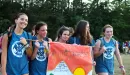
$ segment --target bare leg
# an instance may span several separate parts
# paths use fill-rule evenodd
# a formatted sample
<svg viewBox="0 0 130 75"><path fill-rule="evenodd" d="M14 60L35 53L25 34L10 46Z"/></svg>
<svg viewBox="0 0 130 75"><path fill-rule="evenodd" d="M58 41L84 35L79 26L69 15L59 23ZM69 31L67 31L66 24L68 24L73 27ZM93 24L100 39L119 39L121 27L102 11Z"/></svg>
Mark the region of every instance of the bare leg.
<svg viewBox="0 0 130 75"><path fill-rule="evenodd" d="M107 73L98 73L98 75L110 75Z"/></svg>
<svg viewBox="0 0 130 75"><path fill-rule="evenodd" d="M28 74L22 74L25 75L30 75Z"/></svg>

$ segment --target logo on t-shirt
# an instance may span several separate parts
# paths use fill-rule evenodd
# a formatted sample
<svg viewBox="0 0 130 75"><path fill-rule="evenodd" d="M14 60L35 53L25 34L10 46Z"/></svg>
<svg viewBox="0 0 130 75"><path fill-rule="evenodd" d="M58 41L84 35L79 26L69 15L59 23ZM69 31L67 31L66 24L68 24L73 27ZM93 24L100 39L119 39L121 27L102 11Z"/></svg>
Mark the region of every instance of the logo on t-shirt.
<svg viewBox="0 0 130 75"><path fill-rule="evenodd" d="M46 59L46 54L44 52L44 48L41 46L38 50L36 57L37 60L40 61L45 61Z"/></svg>
<svg viewBox="0 0 130 75"><path fill-rule="evenodd" d="M113 47L109 46L110 47L106 47L106 51L104 53L104 57L107 59L112 59L114 54L114 50L115 51Z"/></svg>
<svg viewBox="0 0 130 75"><path fill-rule="evenodd" d="M20 41L17 41L13 43L12 47L11 51L12 50L13 55L20 58L20 56L21 58L23 54L25 50L25 49L23 45Z"/></svg>

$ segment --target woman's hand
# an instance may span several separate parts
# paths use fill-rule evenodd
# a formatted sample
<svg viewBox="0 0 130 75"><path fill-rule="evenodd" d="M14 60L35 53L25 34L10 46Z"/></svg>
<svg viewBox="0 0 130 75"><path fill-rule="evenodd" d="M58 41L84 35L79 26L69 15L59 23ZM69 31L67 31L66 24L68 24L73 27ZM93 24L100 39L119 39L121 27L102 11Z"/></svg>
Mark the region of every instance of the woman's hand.
<svg viewBox="0 0 130 75"><path fill-rule="evenodd" d="M26 45L27 43L26 39L23 37L22 38L21 36L20 41L23 45Z"/></svg>
<svg viewBox="0 0 130 75"><path fill-rule="evenodd" d="M44 41L43 44L45 47L44 51L48 57L48 50L49 50L48 46L48 42L46 41Z"/></svg>
<svg viewBox="0 0 130 75"><path fill-rule="evenodd" d="M126 75L126 72L124 68L121 68L122 75Z"/></svg>
<svg viewBox="0 0 130 75"><path fill-rule="evenodd" d="M36 40L35 45L36 48L39 48L40 46L40 42L39 44L38 40Z"/></svg>
<svg viewBox="0 0 130 75"><path fill-rule="evenodd" d="M48 48L48 43L49 42L45 41L43 43L43 47L44 45L47 50Z"/></svg>
<svg viewBox="0 0 130 75"><path fill-rule="evenodd" d="M103 45L100 51L102 53L104 53L106 51L106 47L104 46Z"/></svg>
<svg viewBox="0 0 130 75"><path fill-rule="evenodd" d="M96 62L94 60L93 62L93 66L96 66Z"/></svg>

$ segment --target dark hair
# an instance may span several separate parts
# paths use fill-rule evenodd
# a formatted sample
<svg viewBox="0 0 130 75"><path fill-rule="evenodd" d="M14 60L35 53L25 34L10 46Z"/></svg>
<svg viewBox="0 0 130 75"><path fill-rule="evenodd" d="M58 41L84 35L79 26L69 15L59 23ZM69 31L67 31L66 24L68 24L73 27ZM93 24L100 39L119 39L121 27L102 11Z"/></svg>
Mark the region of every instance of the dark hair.
<svg viewBox="0 0 130 75"><path fill-rule="evenodd" d="M56 40L57 42L62 35L64 31L69 31L70 33L70 29L68 27L64 26L62 26L57 32Z"/></svg>
<svg viewBox="0 0 130 75"><path fill-rule="evenodd" d="M14 19L18 19L21 15L24 15L28 16L24 13L18 13L14 18Z"/></svg>
<svg viewBox="0 0 130 75"><path fill-rule="evenodd" d="M69 27L70 31L70 35L73 35L74 33L74 29L71 27Z"/></svg>
<svg viewBox="0 0 130 75"><path fill-rule="evenodd" d="M35 27L35 31L37 35L37 32L41 27L46 25L47 27L47 24L45 22L41 21L39 23L38 21Z"/></svg>
<svg viewBox="0 0 130 75"><path fill-rule="evenodd" d="M35 33L33 33L33 29L35 32L35 28L36 26L35 24L32 28L31 35L33 35L34 37Z"/></svg>
<svg viewBox="0 0 130 75"><path fill-rule="evenodd" d="M35 30L36 25L35 24L32 28L32 30Z"/></svg>
<svg viewBox="0 0 130 75"><path fill-rule="evenodd" d="M73 35L71 36L74 37L79 37L80 39L80 44L83 45L87 45L91 43L92 39L92 37L89 30L88 31L87 33L86 30L86 26L90 23L88 21L84 20L80 20L77 24L77 26Z"/></svg>
<svg viewBox="0 0 130 75"><path fill-rule="evenodd" d="M8 31L8 36L11 36L12 34L12 33L16 27L16 25L12 25L8 28L7 33Z"/></svg>

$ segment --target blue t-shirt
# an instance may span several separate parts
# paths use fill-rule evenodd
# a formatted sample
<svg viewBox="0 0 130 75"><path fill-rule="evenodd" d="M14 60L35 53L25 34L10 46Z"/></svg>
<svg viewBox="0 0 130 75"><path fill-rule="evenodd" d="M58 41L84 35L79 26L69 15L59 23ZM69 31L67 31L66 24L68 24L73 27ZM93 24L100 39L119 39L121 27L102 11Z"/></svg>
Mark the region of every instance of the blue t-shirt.
<svg viewBox="0 0 130 75"><path fill-rule="evenodd" d="M23 44L20 42L20 38L23 37L27 39L28 39L28 35L27 32L24 31L21 35L18 35L13 32L11 37L12 37L10 41L9 47L7 51L7 63L6 70L8 75L21 75L29 73L28 66L28 60L25 52L25 48Z"/></svg>
<svg viewBox="0 0 130 75"><path fill-rule="evenodd" d="M116 40L111 39L109 42L107 42L103 39L105 38L101 38L101 43L103 43L104 47L105 45L106 50L103 54L96 58L95 57L96 64L95 68L96 72L106 72L105 70L99 71L101 69L99 68L103 68L106 69L109 74L113 74L114 72L114 56L115 48Z"/></svg>
<svg viewBox="0 0 130 75"><path fill-rule="evenodd" d="M44 47L43 42L38 42L40 43L40 47L39 48L35 59L30 61L30 75L46 75L46 72L48 59L46 55L46 53L44 53L45 45ZM37 40L37 37L35 36L31 39L36 40ZM33 42L33 46L35 47L35 42Z"/></svg>
<svg viewBox="0 0 130 75"><path fill-rule="evenodd" d="M80 38L76 37L70 37L69 41L67 42L70 44L80 44ZM89 46L94 46L95 45L95 41L93 39L92 41L89 45L88 43Z"/></svg>

